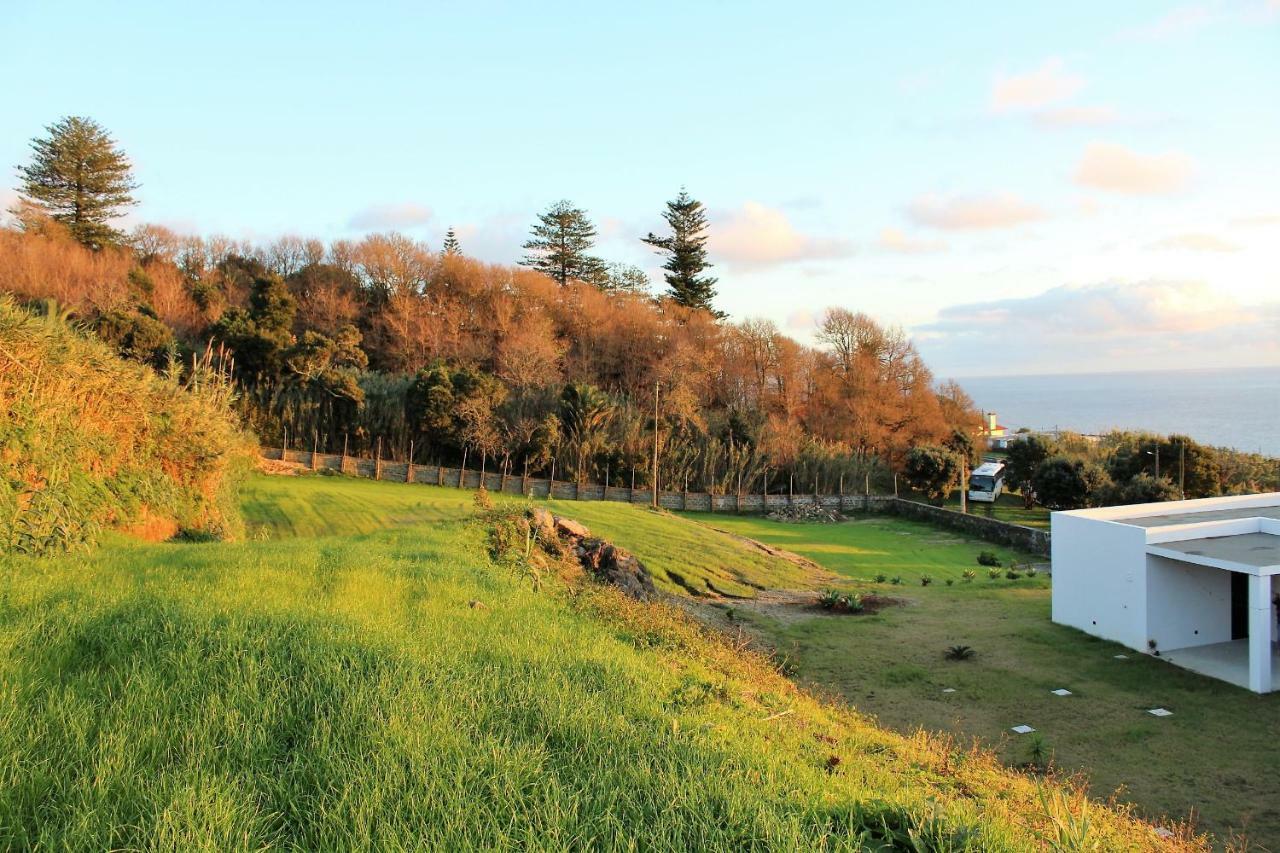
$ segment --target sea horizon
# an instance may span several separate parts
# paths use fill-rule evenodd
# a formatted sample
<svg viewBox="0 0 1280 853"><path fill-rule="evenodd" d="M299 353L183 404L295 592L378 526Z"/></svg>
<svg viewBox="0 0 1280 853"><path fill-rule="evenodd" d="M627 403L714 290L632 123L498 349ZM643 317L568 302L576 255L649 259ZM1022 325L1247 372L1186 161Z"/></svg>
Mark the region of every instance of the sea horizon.
<svg viewBox="0 0 1280 853"><path fill-rule="evenodd" d="M1257 367L1111 371L1107 372L973 376L955 379L971 395L980 410L995 412L1001 424L1011 429L1051 430L1061 429L1097 435L1115 429L1148 431L1163 434L1185 434L1201 443L1280 457L1280 366Z"/></svg>

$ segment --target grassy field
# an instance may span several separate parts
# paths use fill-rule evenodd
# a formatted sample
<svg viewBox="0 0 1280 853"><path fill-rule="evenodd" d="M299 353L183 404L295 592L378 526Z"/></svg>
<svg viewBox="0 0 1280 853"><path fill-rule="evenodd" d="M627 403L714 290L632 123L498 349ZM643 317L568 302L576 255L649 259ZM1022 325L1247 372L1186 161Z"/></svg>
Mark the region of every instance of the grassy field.
<svg viewBox="0 0 1280 853"><path fill-rule="evenodd" d="M1165 849L1152 830L1100 806L1088 807L1063 787L1007 772L986 756L931 737L894 735L841 708L812 700L752 655L698 632L677 609L635 604L593 584L531 586L519 573L487 559L486 529L467 512L465 492L314 477L253 481L244 506L255 540L232 544L142 544L116 539L92 555L0 559L0 848L111 849L826 849L1041 849L1051 838L1106 849ZM639 532L640 518L693 532L693 523L619 505L591 505L598 525ZM687 532L693 542L735 542Z"/></svg>
<svg viewBox="0 0 1280 853"><path fill-rule="evenodd" d="M993 504L970 502L968 509L971 514L988 515L998 520L1035 528L1048 529L1050 525L1050 511L1040 505L1027 510L1020 496L1006 492ZM959 511L962 507L959 493L954 493L943 504L946 508ZM915 496L911 498L925 502L923 496Z"/></svg>
<svg viewBox="0 0 1280 853"><path fill-rule="evenodd" d="M611 503L540 500L536 503L586 524L596 536L625 543L634 551L641 553L659 588L672 593L690 592L697 595L716 593L752 598L761 588L808 588L829 580L829 575L774 558L733 536L718 534L690 524L669 513ZM391 527L466 518L472 513L473 491L432 487L401 489L363 479L314 476L289 479L258 477L244 489L244 505L251 535L282 536L354 535ZM495 502L522 506L528 501L516 496L493 494Z"/></svg>
<svg viewBox="0 0 1280 853"><path fill-rule="evenodd" d="M921 727L978 738L1012 764L1029 760L1033 736L1013 736L1008 730L1019 723L1033 726L1057 765L1068 770L1087 769L1095 793L1104 796L1118 789L1150 816L1196 814L1202 826L1225 836L1232 830L1247 832L1253 840L1280 850L1280 724L1280 695L1260 697L1050 622L1050 583L1045 577L991 580L974 561L978 550L995 550L1008 560L1011 552L896 518L830 525L784 524L751 517L703 516L698 520L804 554L852 580L845 586L904 598L906 603L869 616L796 615L785 608L736 605L734 615L793 663L801 681L831 691L901 732ZM954 643L974 647L977 657L961 663L944 660L943 651ZM967 568L980 572L974 581L946 586L943 580ZM904 576L901 587L867 582L879 572ZM1156 718L1145 712L1159 706L1173 711L1172 717ZM936 579L928 588L918 585L923 573ZM1069 698L1051 694L1058 687L1073 691Z"/></svg>

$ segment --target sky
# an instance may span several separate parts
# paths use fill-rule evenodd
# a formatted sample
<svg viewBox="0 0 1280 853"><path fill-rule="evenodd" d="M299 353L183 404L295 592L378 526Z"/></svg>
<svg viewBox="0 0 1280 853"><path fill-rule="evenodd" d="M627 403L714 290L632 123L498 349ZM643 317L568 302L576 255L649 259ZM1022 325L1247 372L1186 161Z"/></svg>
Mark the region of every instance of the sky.
<svg viewBox="0 0 1280 853"><path fill-rule="evenodd" d="M0 163L16 166L29 158L29 140L63 115L88 115L106 126L134 162L140 201L128 220L263 241L288 233L335 239L394 229L435 245L453 225L467 253L493 262L514 263L536 213L563 197L586 209L600 230L598 255L644 266L660 284L659 258L637 238L661 227L661 207L683 187L709 208L719 306L735 319L763 317L807 341L826 307L843 306L906 328L939 377L1280 365L1280 1L1001 3L524 3L0 2ZM0 208L15 199L16 176L0 184Z"/></svg>

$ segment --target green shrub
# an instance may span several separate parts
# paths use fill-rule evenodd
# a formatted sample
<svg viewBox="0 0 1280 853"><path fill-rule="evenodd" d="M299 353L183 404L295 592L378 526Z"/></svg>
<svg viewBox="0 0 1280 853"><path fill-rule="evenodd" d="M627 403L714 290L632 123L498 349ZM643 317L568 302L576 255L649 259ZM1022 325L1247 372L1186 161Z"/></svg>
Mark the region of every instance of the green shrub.
<svg viewBox="0 0 1280 853"><path fill-rule="evenodd" d="M880 583L885 583L887 580L887 575L883 573L880 573L875 576L875 582Z"/></svg>
<svg viewBox="0 0 1280 853"><path fill-rule="evenodd" d="M991 568L988 572L988 577L992 579L997 579L1001 576L1002 572L999 568Z"/></svg>
<svg viewBox="0 0 1280 853"><path fill-rule="evenodd" d="M976 572L973 570L965 570L962 574L962 581L967 583L973 581L976 577Z"/></svg>
<svg viewBox="0 0 1280 853"><path fill-rule="evenodd" d="M835 612L860 612L864 610L865 606L861 595L857 593L846 593L830 589L824 591L820 596L818 602L821 608Z"/></svg>
<svg viewBox="0 0 1280 853"><path fill-rule="evenodd" d="M929 586L932 582L932 578L927 575L923 575L920 579L921 586L925 587Z"/></svg>
<svg viewBox="0 0 1280 853"><path fill-rule="evenodd" d="M966 645L954 645L947 648L944 653L944 658L951 661L962 661L972 659L976 654L975 650Z"/></svg>
<svg viewBox="0 0 1280 853"><path fill-rule="evenodd" d="M1026 569L1025 573L1027 577L1035 577L1038 573L1038 569L1034 566L1030 566Z"/></svg>
<svg viewBox="0 0 1280 853"><path fill-rule="evenodd" d="M947 586L951 586L954 585L955 580L951 578L947 578L945 582Z"/></svg>
<svg viewBox="0 0 1280 853"><path fill-rule="evenodd" d="M994 552L985 550L980 552L976 559L979 565L993 567L1000 567L1002 563L998 556Z"/></svg>
<svg viewBox="0 0 1280 853"><path fill-rule="evenodd" d="M235 485L252 468L253 446L231 411L232 393L228 379L208 358L195 364L188 376L160 375L148 367L121 359L108 344L80 333L53 311L38 317L17 306L11 298L0 296L0 406L8 415L0 421L0 551L41 554L89 545L103 528L130 529L150 538L235 537L241 532Z"/></svg>
<svg viewBox="0 0 1280 853"><path fill-rule="evenodd" d="M1012 568L1011 568L1005 572L1005 577L1011 580L1016 580L1022 577L1022 573Z"/></svg>
<svg viewBox="0 0 1280 853"><path fill-rule="evenodd" d="M900 585L904 582L901 576L894 576L890 582L893 585Z"/></svg>

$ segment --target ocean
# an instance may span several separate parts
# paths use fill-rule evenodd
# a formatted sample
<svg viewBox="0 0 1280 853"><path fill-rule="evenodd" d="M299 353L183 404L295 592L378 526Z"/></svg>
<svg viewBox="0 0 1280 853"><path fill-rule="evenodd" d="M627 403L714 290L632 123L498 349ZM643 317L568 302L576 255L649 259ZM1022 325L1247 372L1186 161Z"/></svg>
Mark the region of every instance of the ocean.
<svg viewBox="0 0 1280 853"><path fill-rule="evenodd" d="M957 380L982 410L996 412L1000 423L1013 430L1023 426L1034 430L1059 428L1095 434L1113 429L1131 429L1184 434L1206 444L1280 457L1280 368L1248 368L1028 376L978 377Z"/></svg>

